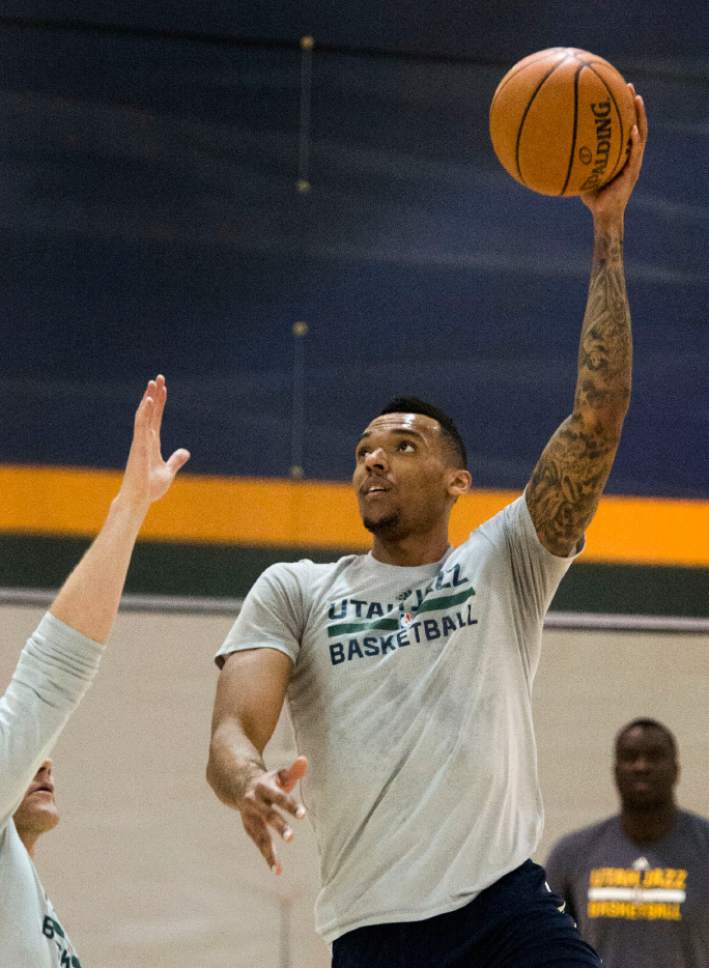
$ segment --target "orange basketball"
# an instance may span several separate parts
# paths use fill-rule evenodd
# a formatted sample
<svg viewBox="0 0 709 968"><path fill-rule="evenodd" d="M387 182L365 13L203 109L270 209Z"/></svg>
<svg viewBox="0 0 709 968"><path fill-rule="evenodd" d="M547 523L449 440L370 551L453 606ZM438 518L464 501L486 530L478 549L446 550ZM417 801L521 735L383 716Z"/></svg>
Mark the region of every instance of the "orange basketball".
<svg viewBox="0 0 709 968"><path fill-rule="evenodd" d="M580 49L557 47L531 54L515 64L499 83L490 106L490 133L496 155L509 174L524 186L542 194L573 196L597 189L618 174L627 159L631 127L635 122L635 110L632 97L621 74L604 59Z"/></svg>

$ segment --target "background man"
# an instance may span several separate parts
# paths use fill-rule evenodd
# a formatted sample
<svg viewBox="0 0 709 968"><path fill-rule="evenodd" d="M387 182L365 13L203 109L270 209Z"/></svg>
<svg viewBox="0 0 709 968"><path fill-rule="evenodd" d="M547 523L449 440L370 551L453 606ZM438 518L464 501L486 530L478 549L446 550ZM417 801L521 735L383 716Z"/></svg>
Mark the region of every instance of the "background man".
<svg viewBox="0 0 709 968"><path fill-rule="evenodd" d="M640 171L647 129L642 99L635 97L637 120L628 164L618 180L584 199L594 218L594 260L582 332L574 409L545 447L524 494L452 550L448 544L448 519L455 500L471 486L463 445L449 417L413 398L396 400L368 425L356 446L353 482L364 524L374 534L372 553L321 566L308 561L271 566L257 581L218 656L220 666L207 777L220 800L239 811L245 828L275 873L281 872L271 833L288 840L294 835L287 816L302 816L303 808L290 794L299 778L320 846L322 889L316 907L317 929L333 946L335 968L415 968L587 966L600 964L545 886L543 871L528 860L538 841L542 822L531 714L531 688L539 657L543 616L593 517L616 452L630 393L631 339L622 257L624 211ZM262 757L287 693L300 755L286 770L268 771Z"/></svg>
<svg viewBox="0 0 709 968"><path fill-rule="evenodd" d="M48 753L92 681L114 621L136 538L151 503L163 496L190 455L180 448L165 463L160 453L160 429L167 391L163 376L149 382L136 413L133 438L123 480L102 529L71 575L22 651L14 676L0 702L0 965L27 968L80 968L76 951L44 891L33 862L37 836L58 822Z"/></svg>
<svg viewBox="0 0 709 968"><path fill-rule="evenodd" d="M551 888L563 896L584 937L596 947L607 968L705 968L709 963L709 820L677 808L674 791L680 773L675 738L666 727L653 719L637 719L622 728L616 739L614 772L621 803L621 814L562 838L552 851L546 868Z"/></svg>

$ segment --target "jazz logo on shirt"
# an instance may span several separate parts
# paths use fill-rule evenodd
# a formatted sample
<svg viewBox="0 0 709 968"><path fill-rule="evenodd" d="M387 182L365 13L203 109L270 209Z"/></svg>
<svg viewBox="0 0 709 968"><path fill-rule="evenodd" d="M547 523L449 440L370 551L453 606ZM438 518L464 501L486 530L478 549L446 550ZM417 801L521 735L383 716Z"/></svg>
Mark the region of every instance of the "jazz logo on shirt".
<svg viewBox="0 0 709 968"><path fill-rule="evenodd" d="M652 868L644 858L639 858L631 868L601 867L592 869L589 874L587 914L589 918L609 918L627 920L651 920L680 921L682 917L682 906L687 896L687 870L674 868Z"/></svg>

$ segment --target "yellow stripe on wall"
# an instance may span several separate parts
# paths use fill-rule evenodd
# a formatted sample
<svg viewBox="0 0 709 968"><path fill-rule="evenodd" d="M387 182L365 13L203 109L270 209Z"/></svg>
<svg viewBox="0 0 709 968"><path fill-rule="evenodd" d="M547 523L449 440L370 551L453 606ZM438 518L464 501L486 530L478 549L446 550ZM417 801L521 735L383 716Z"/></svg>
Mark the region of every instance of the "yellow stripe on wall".
<svg viewBox="0 0 709 968"><path fill-rule="evenodd" d="M369 547L370 537L360 523L356 501L349 485L340 483L186 475L178 479L168 496L152 508L140 536L146 539L187 542L213 542L254 546L291 546L363 549ZM583 560L635 564L709 566L709 501L696 501L609 496L604 498L589 533ZM0 466L0 532L84 536L96 533L120 484L120 472L69 468L13 466ZM451 540L456 545L475 527L517 496L517 492L476 490L460 501L453 512Z"/></svg>

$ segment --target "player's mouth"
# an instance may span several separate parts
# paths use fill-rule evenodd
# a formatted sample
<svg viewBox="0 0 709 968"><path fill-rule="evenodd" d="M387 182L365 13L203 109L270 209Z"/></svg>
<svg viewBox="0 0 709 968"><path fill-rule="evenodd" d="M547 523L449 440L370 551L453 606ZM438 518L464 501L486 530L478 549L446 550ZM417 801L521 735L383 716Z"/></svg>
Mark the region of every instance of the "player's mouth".
<svg viewBox="0 0 709 968"><path fill-rule="evenodd" d="M373 496L388 492L392 487L386 482L379 479L369 479L360 489L362 494L366 496Z"/></svg>
<svg viewBox="0 0 709 968"><path fill-rule="evenodd" d="M43 784L38 786L31 791L30 795L39 794L37 793L46 794L52 797L54 794L54 789L52 785L48 784Z"/></svg>

